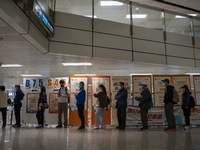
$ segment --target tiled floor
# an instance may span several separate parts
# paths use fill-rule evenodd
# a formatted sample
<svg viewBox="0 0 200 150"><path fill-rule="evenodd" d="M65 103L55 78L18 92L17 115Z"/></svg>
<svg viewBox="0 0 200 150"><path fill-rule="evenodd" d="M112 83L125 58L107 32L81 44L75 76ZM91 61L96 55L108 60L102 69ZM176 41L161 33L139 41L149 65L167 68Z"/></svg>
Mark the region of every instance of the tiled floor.
<svg viewBox="0 0 200 150"><path fill-rule="evenodd" d="M74 150L132 150L200 150L200 128L194 128L188 131L184 131L182 128L178 128L176 133L167 133L163 131L163 128L152 128L147 131L142 132L135 128L129 128L124 131L120 131L116 129L112 128L108 128L104 130L95 130L88 128L82 131L78 130L74 127L58 129L54 128L46 128L42 129L28 128L15 129L7 126L5 130L0 130L0 150L69 150L67 149Z"/></svg>

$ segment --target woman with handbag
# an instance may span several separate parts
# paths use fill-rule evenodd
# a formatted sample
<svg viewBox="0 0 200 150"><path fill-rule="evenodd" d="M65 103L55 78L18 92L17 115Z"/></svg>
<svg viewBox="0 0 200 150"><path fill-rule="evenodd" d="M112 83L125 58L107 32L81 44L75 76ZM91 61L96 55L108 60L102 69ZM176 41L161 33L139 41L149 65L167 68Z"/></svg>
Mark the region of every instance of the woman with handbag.
<svg viewBox="0 0 200 150"><path fill-rule="evenodd" d="M35 128L43 128L44 124L44 113L45 109L46 109L48 108L47 99L46 89L45 86L41 86L41 90L40 95L38 102L38 110L36 115L38 122L38 126Z"/></svg>

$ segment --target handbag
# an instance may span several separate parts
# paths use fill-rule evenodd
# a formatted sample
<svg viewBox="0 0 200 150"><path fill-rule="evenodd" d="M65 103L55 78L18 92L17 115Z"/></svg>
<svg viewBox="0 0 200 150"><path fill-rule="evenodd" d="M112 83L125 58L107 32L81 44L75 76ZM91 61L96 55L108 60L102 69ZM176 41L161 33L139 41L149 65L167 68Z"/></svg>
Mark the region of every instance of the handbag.
<svg viewBox="0 0 200 150"><path fill-rule="evenodd" d="M44 109L48 109L49 107L48 103L42 103L42 104L41 108Z"/></svg>

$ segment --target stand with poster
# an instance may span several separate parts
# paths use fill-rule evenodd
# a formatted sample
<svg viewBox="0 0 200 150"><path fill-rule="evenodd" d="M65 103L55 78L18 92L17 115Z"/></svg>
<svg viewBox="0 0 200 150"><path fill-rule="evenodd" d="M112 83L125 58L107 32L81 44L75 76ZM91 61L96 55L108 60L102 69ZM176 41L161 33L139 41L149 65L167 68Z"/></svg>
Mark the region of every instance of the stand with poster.
<svg viewBox="0 0 200 150"><path fill-rule="evenodd" d="M58 113L58 93L49 93L49 113Z"/></svg>
<svg viewBox="0 0 200 150"><path fill-rule="evenodd" d="M86 93L85 108L84 113L85 121L85 125L88 125L88 109L87 111L88 105L88 85L87 87L88 83L88 77L75 76L71 76L70 79L70 102L69 119L69 124L72 125L81 125L81 120L79 119L78 112L76 104L76 100L75 95L76 94L79 92L79 84L82 80L83 83L84 81L85 87L84 86Z"/></svg>
<svg viewBox="0 0 200 150"><path fill-rule="evenodd" d="M26 113L36 113L38 109L38 105L39 93L27 93L27 106Z"/></svg>
<svg viewBox="0 0 200 150"><path fill-rule="evenodd" d="M103 84L105 87L107 91L107 94L110 98L109 94L110 96L110 76L96 76L92 77L92 106L91 120L91 124L94 125L95 123L95 118L96 104L95 106L96 102L96 98L93 96L98 90L98 86L101 84ZM104 110L105 122L106 125L111 125L111 109L109 108L108 110Z"/></svg>
<svg viewBox="0 0 200 150"><path fill-rule="evenodd" d="M193 77L194 87L194 91L196 103L197 106L200 106L200 75L194 75Z"/></svg>

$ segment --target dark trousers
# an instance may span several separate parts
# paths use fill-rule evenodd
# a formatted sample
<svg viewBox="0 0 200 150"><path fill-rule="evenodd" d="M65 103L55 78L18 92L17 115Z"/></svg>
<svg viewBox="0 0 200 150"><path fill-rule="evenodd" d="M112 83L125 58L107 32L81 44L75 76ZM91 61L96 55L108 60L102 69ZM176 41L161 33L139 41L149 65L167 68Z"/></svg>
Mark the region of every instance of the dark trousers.
<svg viewBox="0 0 200 150"><path fill-rule="evenodd" d="M21 113L20 115L21 111L22 103L20 102L19 104L15 104L14 107L15 116L16 120L16 125L20 125L21 121Z"/></svg>
<svg viewBox="0 0 200 150"><path fill-rule="evenodd" d="M176 127L176 123L174 113L173 107L174 109L174 104L172 103L168 103L166 104L165 105L165 114L167 121L169 130L170 129L175 129Z"/></svg>
<svg viewBox="0 0 200 150"><path fill-rule="evenodd" d="M117 113L118 123L120 128L125 128L126 126L126 108L117 108Z"/></svg>
<svg viewBox="0 0 200 150"><path fill-rule="evenodd" d="M44 126L44 109L40 109L42 110L38 110L36 115L38 123L38 125L40 125Z"/></svg>
<svg viewBox="0 0 200 150"><path fill-rule="evenodd" d="M190 107L188 108L183 108L183 111L185 119L185 124L186 126L190 126L190 118L191 112L191 108Z"/></svg>
<svg viewBox="0 0 200 150"><path fill-rule="evenodd" d="M85 124L84 110L84 104L81 104L76 107L78 107L78 111L79 117L81 120L81 125L84 126Z"/></svg>
<svg viewBox="0 0 200 150"><path fill-rule="evenodd" d="M0 111L2 111L2 115L3 123L3 127L7 126L6 125L6 120L7 112L7 108L0 108Z"/></svg>
<svg viewBox="0 0 200 150"><path fill-rule="evenodd" d="M143 128L148 128L148 109L141 109L141 119Z"/></svg>

